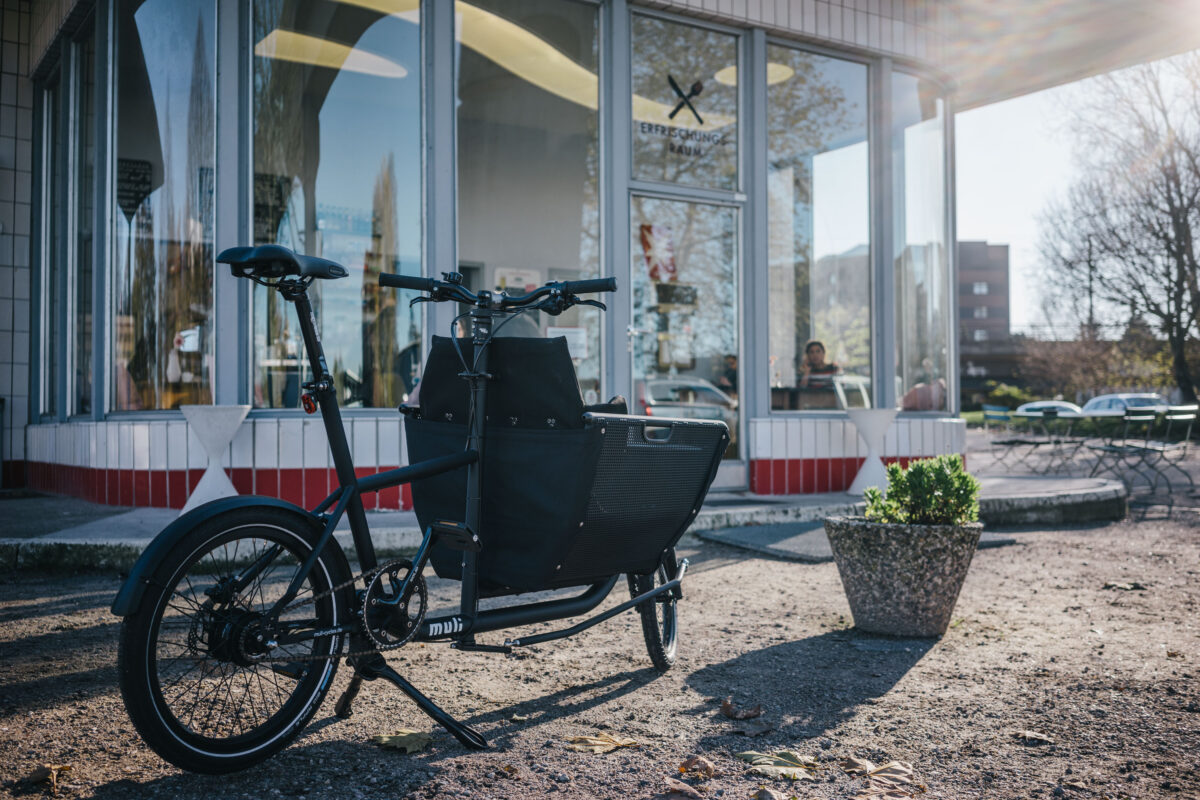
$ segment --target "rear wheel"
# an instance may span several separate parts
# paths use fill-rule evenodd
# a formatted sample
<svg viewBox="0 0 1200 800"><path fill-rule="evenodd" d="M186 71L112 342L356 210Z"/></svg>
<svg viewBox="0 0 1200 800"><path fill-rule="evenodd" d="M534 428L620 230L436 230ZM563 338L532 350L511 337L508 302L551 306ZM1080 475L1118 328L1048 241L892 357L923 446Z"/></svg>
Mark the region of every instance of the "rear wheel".
<svg viewBox="0 0 1200 800"><path fill-rule="evenodd" d="M343 645L341 632L305 639L305 632L326 631L349 621L353 587L322 597L330 589L349 580L349 568L337 545L330 542L299 589L299 595L273 626L267 614L316 545L320 531L298 514L275 508L241 509L207 520L185 535L148 578L148 587L137 611L124 619L118 653L120 688L131 719L147 744L166 760L186 770L220 774L246 768L283 749L315 714L331 683ZM293 642L278 644L290 632Z"/></svg>
<svg viewBox="0 0 1200 800"><path fill-rule="evenodd" d="M644 637L648 653L656 669L665 673L675 662L677 650L677 618L676 599L668 592L653 599L643 602L636 607L640 615ZM648 575L628 575L631 597L636 597L668 582L665 568L660 565L656 571Z"/></svg>

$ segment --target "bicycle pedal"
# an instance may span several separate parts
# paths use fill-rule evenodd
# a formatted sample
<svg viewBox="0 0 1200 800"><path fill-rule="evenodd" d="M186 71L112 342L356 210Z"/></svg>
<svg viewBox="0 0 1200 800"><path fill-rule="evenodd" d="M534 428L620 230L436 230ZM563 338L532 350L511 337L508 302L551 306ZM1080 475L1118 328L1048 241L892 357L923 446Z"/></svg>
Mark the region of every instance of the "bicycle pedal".
<svg viewBox="0 0 1200 800"><path fill-rule="evenodd" d="M512 647L508 645L490 645L471 642L453 642L450 647L459 651L474 652L486 652L508 654L512 653Z"/></svg>
<svg viewBox="0 0 1200 800"><path fill-rule="evenodd" d="M481 549L481 543L478 537L465 523L446 520L434 520L431 526L434 535L440 543L451 549L478 553Z"/></svg>

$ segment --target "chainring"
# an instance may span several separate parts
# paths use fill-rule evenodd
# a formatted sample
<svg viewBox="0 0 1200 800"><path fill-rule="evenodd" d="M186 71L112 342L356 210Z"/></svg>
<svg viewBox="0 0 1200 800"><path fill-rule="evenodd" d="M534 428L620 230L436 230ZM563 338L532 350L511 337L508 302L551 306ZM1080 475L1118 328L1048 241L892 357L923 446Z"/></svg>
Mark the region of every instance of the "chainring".
<svg viewBox="0 0 1200 800"><path fill-rule="evenodd" d="M404 597L397 598L403 584L413 567L412 562L406 559L388 561L379 567L372 576L363 595L360 614L364 629L371 642L380 650L389 650L398 648L412 640L419 630L427 609L427 592L424 577L418 574L410 584Z"/></svg>

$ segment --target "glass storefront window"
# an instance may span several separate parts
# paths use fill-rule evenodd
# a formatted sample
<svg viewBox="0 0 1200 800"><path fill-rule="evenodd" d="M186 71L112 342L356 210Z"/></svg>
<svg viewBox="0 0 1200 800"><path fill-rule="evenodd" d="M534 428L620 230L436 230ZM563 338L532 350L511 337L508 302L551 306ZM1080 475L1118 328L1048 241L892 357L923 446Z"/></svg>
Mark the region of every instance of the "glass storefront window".
<svg viewBox="0 0 1200 800"><path fill-rule="evenodd" d="M732 35L648 16L632 16L632 57L633 178L728 190L738 190L738 39Z"/></svg>
<svg viewBox="0 0 1200 800"><path fill-rule="evenodd" d="M44 143L46 156L45 193L43 204L46 235L43 265L41 323L43 349L41 391L41 413L49 418L59 410L57 384L62 336L60 318L62 306L61 290L67 267L67 261L62 241L64 224L63 213L67 129L65 116L61 112L62 84L61 73L43 93Z"/></svg>
<svg viewBox="0 0 1200 800"><path fill-rule="evenodd" d="M944 410L948 408L947 387L950 321L949 280L946 242L945 153L945 106L938 85L909 74L894 71L891 88L893 116L891 134L895 288L897 395L902 410Z"/></svg>
<svg viewBox="0 0 1200 800"><path fill-rule="evenodd" d="M206 0L119 0L116 12L116 171L112 301L113 373L111 407L117 410L175 408L182 404L212 402L213 338L212 324L215 131L215 4Z"/></svg>
<svg viewBox="0 0 1200 800"><path fill-rule="evenodd" d="M871 270L867 66L778 46L769 46L767 75L768 175L769 376L772 409L837 409L866 405L870 396Z"/></svg>
<svg viewBox="0 0 1200 800"><path fill-rule="evenodd" d="M460 269L471 289L496 288L519 294L550 281L593 278L599 276L598 117L599 94L598 11L594 6L557 0L474 0L456 3L456 36L458 63L458 234ZM500 335L566 335L586 402L600 402L600 313L576 307L557 317L523 315L500 329Z"/></svg>
<svg viewBox="0 0 1200 800"><path fill-rule="evenodd" d="M75 121L77 148L75 190L76 194L74 304L74 357L73 361L74 389L73 414L86 414L92 411L92 301L93 277L92 264L95 155L95 125L94 34L90 29L76 47L77 89Z"/></svg>
<svg viewBox="0 0 1200 800"><path fill-rule="evenodd" d="M716 419L726 422L733 437L725 458L738 459L738 409L739 305L738 210L732 207L634 196L631 203L632 331L635 337L632 352L633 388L631 412L656 416Z"/></svg>
<svg viewBox="0 0 1200 800"><path fill-rule="evenodd" d="M330 3L323 0L257 0L253 4L253 150L254 242L281 244L298 252L333 259L349 269L349 278L317 282L310 290L328 362L343 406L388 407L405 400L420 373L421 310L407 305L412 293L380 288L379 273L421 274L420 11L417 0ZM290 306L273 291L255 286L253 328L253 404L259 407L297 408L307 369L302 342Z"/></svg>

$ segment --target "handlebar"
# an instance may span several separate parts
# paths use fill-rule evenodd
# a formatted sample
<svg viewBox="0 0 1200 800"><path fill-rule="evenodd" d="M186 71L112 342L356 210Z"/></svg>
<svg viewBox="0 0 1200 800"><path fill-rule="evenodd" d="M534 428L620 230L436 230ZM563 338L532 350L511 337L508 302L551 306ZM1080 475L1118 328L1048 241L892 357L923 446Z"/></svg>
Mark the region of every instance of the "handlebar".
<svg viewBox="0 0 1200 800"><path fill-rule="evenodd" d="M580 293L617 292L617 281L614 277L572 281L550 282L524 295L510 296L505 292L486 292L473 293L458 282L442 281L432 278L383 273L379 277L379 284L384 287L415 290L429 293L429 297L418 298L412 302L427 300L438 302L450 300L500 310L532 307L540 301L543 309L555 313L577 303L586 303L596 305L596 301L582 301L573 296ZM548 308L547 304L555 306L557 310ZM550 296L549 302L541 300Z"/></svg>
<svg viewBox="0 0 1200 800"><path fill-rule="evenodd" d="M576 281L567 281L562 284L564 292L571 294L603 292L613 292L617 291L617 283L614 277L605 278L591 279Z"/></svg>
<svg viewBox="0 0 1200 800"><path fill-rule="evenodd" d="M433 278L384 273L379 276L379 284L384 287L425 291L433 291L437 283Z"/></svg>

